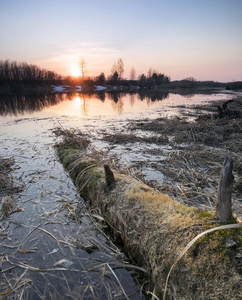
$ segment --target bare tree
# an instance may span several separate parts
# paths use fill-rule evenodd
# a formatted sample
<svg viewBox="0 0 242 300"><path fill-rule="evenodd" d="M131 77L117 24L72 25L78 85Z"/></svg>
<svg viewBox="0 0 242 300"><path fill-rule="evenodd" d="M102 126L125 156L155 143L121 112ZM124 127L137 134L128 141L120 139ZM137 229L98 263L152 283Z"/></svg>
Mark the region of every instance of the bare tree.
<svg viewBox="0 0 242 300"><path fill-rule="evenodd" d="M122 59L120 58L117 63L117 70L119 77L119 79L121 79L123 75L124 71L124 64Z"/></svg>
<svg viewBox="0 0 242 300"><path fill-rule="evenodd" d="M151 67L148 71L148 78L151 78L154 72L152 68Z"/></svg>
<svg viewBox="0 0 242 300"><path fill-rule="evenodd" d="M116 73L116 71L118 75L118 79L121 80L122 77L124 72L124 64L122 59L121 58L116 62L114 62L114 63L111 70L112 75Z"/></svg>
<svg viewBox="0 0 242 300"><path fill-rule="evenodd" d="M147 75L148 78L150 78L154 75L152 74L158 74L159 72L153 68L149 68Z"/></svg>
<svg viewBox="0 0 242 300"><path fill-rule="evenodd" d="M86 66L87 64L85 59L83 58L81 58L79 65L80 65L81 75L81 76L83 80L86 76L87 70Z"/></svg>
<svg viewBox="0 0 242 300"><path fill-rule="evenodd" d="M130 73L130 78L131 80L135 80L136 76L136 72L133 66L132 67Z"/></svg>
<svg viewBox="0 0 242 300"><path fill-rule="evenodd" d="M112 67L111 72L112 76L116 71L117 73L117 65L115 61Z"/></svg>

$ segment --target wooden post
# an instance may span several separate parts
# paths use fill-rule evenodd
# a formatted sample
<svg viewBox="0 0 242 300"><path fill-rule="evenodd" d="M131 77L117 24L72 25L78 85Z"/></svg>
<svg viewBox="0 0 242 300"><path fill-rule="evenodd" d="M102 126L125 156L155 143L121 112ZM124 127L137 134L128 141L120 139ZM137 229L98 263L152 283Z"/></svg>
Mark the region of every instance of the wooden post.
<svg viewBox="0 0 242 300"><path fill-rule="evenodd" d="M220 118L224 118L222 117L229 116L231 113L232 112L228 109L227 105L232 102L234 101L232 100L228 100L221 105L223 106L218 106L219 119Z"/></svg>
<svg viewBox="0 0 242 300"><path fill-rule="evenodd" d="M114 184L115 181L113 173L108 165L104 165L105 174L106 184L109 187Z"/></svg>
<svg viewBox="0 0 242 300"><path fill-rule="evenodd" d="M226 222L230 220L232 216L231 198L232 196L233 177L232 173L233 165L233 159L229 157L226 157L223 164L220 175L218 187L216 206L216 214L218 218L219 218L221 222Z"/></svg>

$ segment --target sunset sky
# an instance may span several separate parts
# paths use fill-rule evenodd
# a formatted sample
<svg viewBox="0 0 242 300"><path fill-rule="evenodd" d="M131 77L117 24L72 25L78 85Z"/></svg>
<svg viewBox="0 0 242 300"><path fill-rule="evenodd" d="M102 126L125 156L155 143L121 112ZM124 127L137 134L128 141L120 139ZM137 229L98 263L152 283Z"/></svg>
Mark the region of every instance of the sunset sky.
<svg viewBox="0 0 242 300"><path fill-rule="evenodd" d="M103 72L106 76L110 75L113 63L120 58L124 60L125 77L129 79L132 66L136 69L136 75L147 74L150 67L171 77L172 80L181 79L192 76L198 80L204 80L227 81L242 80L242 0L113 0L0 0L0 60L8 59L31 63L57 72L63 75L72 75L81 59L85 59L88 76L96 76Z"/></svg>

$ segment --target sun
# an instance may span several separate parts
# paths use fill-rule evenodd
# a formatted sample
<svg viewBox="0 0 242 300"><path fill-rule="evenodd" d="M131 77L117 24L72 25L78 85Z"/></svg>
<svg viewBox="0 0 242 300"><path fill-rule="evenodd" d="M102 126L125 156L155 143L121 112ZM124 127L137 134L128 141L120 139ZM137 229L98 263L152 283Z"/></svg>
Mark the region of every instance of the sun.
<svg viewBox="0 0 242 300"><path fill-rule="evenodd" d="M79 68L77 67L73 67L71 71L71 75L74 77L80 77L81 76L81 72Z"/></svg>

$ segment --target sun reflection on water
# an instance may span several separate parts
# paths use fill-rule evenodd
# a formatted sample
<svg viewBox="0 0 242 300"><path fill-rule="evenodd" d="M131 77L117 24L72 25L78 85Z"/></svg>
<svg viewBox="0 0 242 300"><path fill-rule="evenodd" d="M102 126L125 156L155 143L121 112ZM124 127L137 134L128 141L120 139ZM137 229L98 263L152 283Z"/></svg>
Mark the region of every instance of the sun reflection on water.
<svg viewBox="0 0 242 300"><path fill-rule="evenodd" d="M83 107L84 101L85 100L78 95L77 95L72 99L74 100L72 100L75 107L77 108L81 108L82 105Z"/></svg>
<svg viewBox="0 0 242 300"><path fill-rule="evenodd" d="M81 97L80 95L76 95L72 100L73 106L74 109L79 111L79 114L81 111L81 115L87 116L88 114L87 106L88 106L84 96Z"/></svg>

